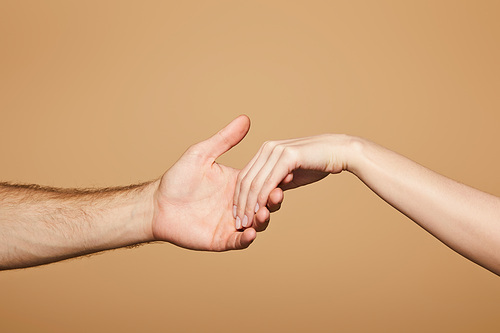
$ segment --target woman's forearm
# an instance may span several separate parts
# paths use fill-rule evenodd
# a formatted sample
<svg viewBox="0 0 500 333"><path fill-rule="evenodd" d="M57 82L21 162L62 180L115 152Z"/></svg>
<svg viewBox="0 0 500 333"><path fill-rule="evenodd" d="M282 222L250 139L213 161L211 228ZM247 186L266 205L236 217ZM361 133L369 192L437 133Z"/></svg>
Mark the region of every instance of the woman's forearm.
<svg viewBox="0 0 500 333"><path fill-rule="evenodd" d="M483 192L447 178L379 145L363 139L354 138L350 144L351 148L350 160L347 169L353 173L383 199L454 250L495 273L500 275L500 198Z"/></svg>

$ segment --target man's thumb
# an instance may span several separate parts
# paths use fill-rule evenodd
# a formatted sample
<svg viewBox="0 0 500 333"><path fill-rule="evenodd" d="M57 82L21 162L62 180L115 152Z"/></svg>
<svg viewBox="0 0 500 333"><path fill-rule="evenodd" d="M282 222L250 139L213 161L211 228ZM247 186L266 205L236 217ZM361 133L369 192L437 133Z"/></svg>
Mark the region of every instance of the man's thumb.
<svg viewBox="0 0 500 333"><path fill-rule="evenodd" d="M250 119L245 115L240 115L217 133L210 138L206 140L201 143L202 149L204 149L206 154L214 159L219 157L241 141L245 136L248 132L250 127Z"/></svg>

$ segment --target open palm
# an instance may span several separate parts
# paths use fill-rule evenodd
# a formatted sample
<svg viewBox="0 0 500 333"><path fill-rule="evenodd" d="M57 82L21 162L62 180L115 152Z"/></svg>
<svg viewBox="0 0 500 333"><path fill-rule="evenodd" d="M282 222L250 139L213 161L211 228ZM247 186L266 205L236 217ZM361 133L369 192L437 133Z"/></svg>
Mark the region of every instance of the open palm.
<svg viewBox="0 0 500 333"><path fill-rule="evenodd" d="M167 241L182 247L197 250L223 251L248 247L256 237L256 231L252 228L241 231L236 230L232 213L233 197L238 170L215 163L216 158L241 141L248 131L249 127L249 119L245 116L240 116L212 137L189 148L176 163L162 177L155 195L155 212L153 222L153 234L156 240Z"/></svg>

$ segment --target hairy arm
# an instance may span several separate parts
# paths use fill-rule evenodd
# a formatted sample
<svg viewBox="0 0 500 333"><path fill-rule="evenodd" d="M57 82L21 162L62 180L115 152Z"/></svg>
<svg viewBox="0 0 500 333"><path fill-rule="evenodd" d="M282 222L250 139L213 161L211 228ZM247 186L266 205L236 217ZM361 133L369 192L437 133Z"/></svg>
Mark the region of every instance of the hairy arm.
<svg viewBox="0 0 500 333"><path fill-rule="evenodd" d="M153 206L154 182L134 186L96 190L80 190L51 188L32 185L15 185L3 183L0 186L0 269L18 268L42 264L100 251L146 242L153 240L151 225L153 214Z"/></svg>
<svg viewBox="0 0 500 333"><path fill-rule="evenodd" d="M260 204L267 194L275 187L290 189L317 181L331 173L338 173L344 170L350 171L383 199L457 252L500 276L500 198L480 191L445 177L424 167L413 161L372 142L361 138L332 134L299 139L269 142L263 145L252 161L242 171L238 179L233 200L235 204L238 218L251 219L253 207Z"/></svg>

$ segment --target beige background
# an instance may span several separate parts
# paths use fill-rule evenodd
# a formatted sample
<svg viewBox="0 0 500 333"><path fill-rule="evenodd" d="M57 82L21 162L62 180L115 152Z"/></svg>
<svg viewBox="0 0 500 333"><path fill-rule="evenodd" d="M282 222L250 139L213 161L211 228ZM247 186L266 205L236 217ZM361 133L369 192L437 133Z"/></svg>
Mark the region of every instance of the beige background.
<svg viewBox="0 0 500 333"><path fill-rule="evenodd" d="M248 137L219 162L242 168L265 140L334 132L361 135L400 152L437 171L488 192L500 195L499 159L500 121L500 28L499 1L139 1L0 1L0 180L67 187L112 186L139 182L159 177L189 145L211 135L240 113L248 114L254 123ZM270 228L246 251L219 254L192 252L165 243L117 251L37 268L0 273L0 332L136 332L140 331L267 332L333 331L352 332L499 332L500 285L497 277L453 252L381 200L350 174L342 174L287 194L283 209L273 216Z"/></svg>

